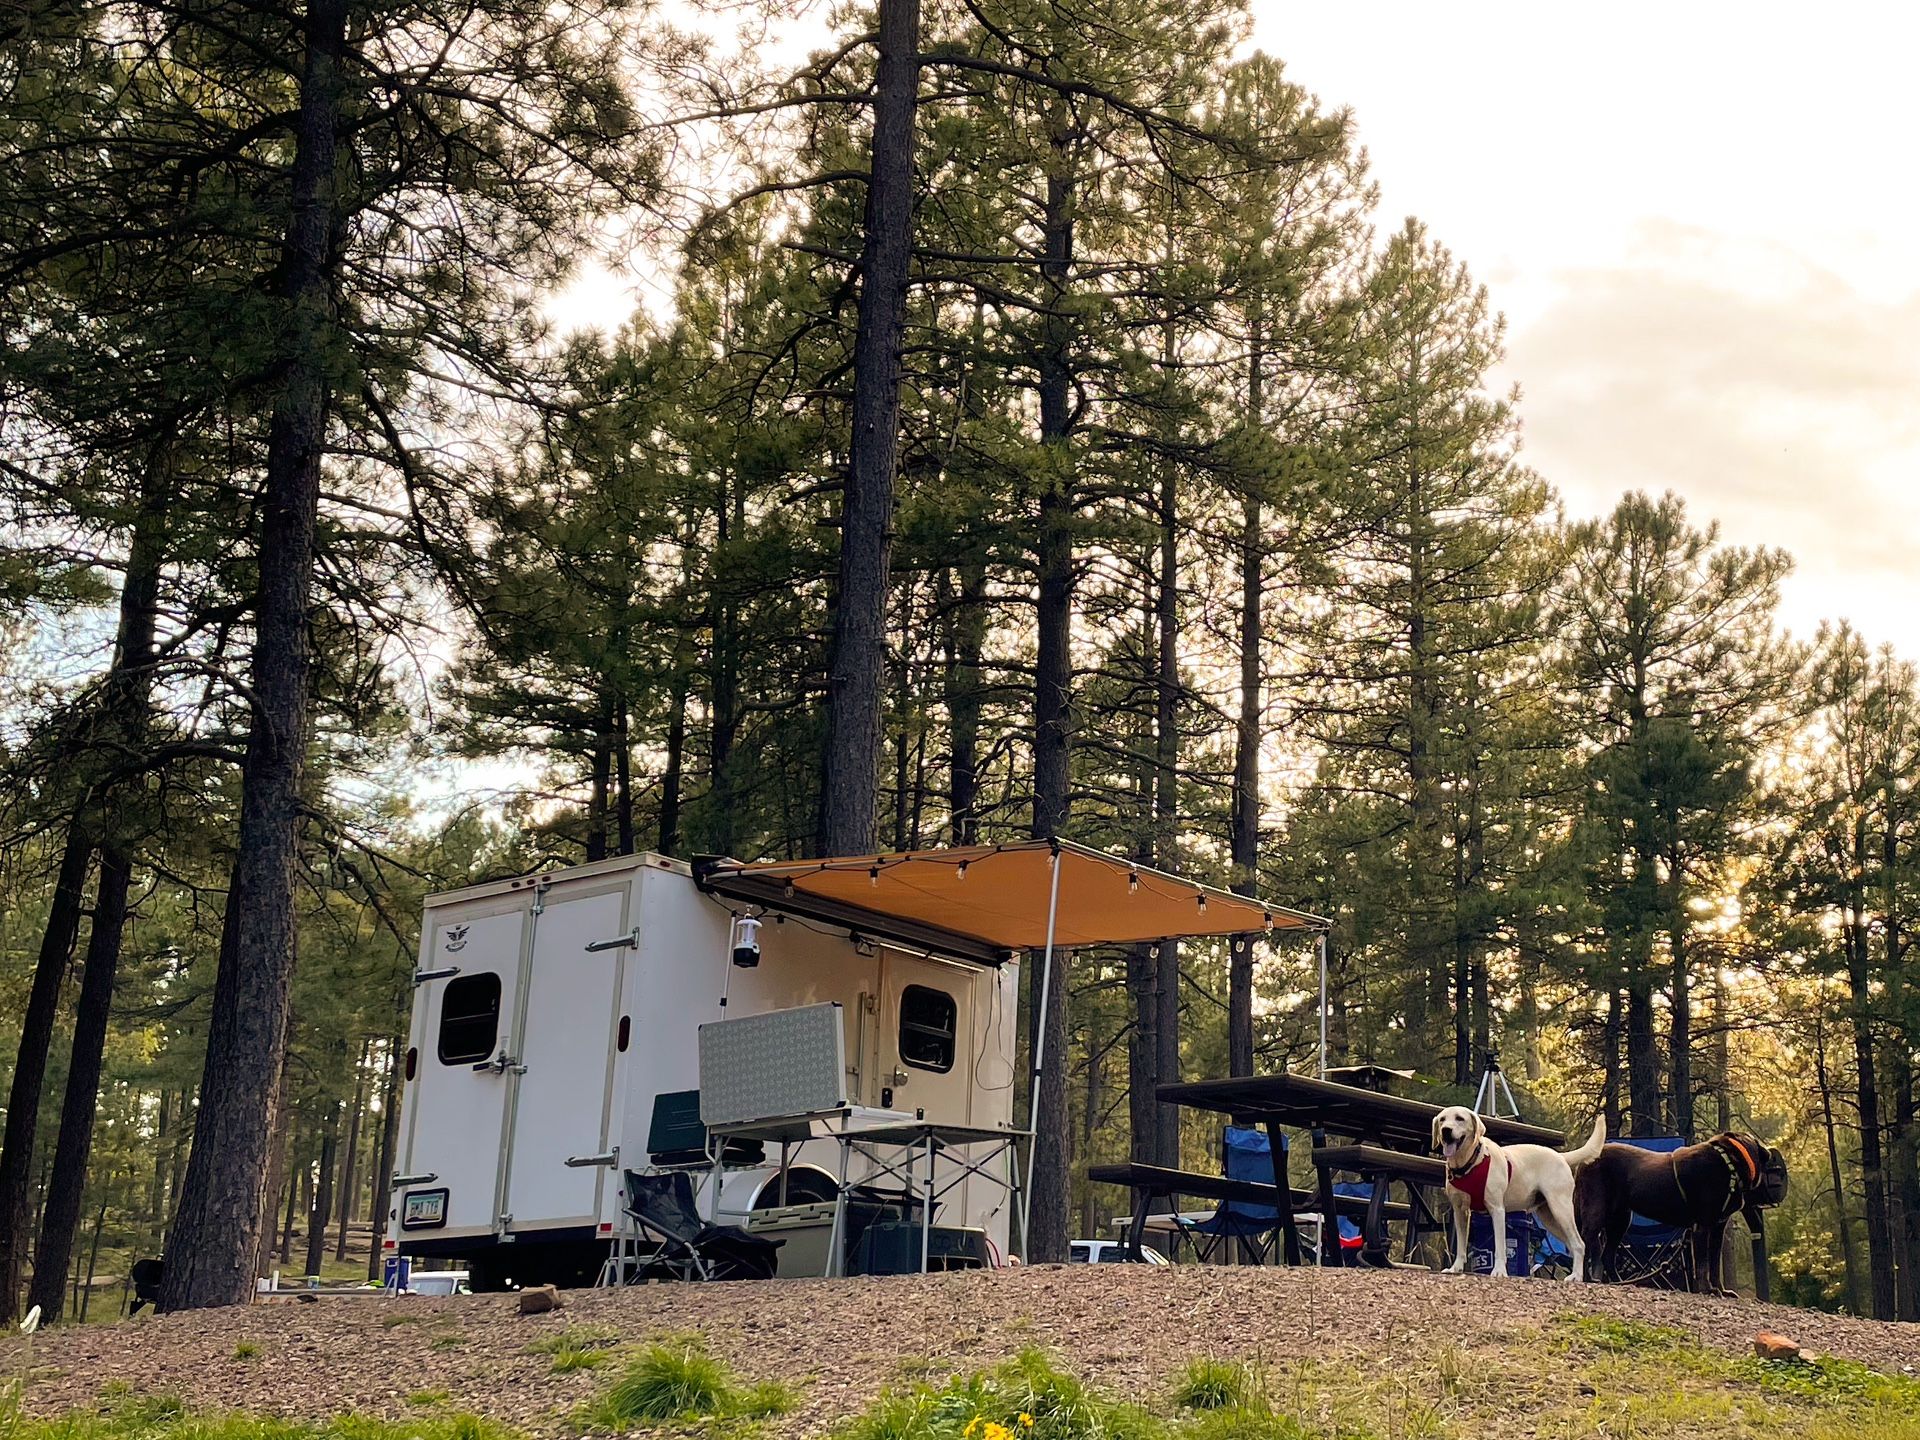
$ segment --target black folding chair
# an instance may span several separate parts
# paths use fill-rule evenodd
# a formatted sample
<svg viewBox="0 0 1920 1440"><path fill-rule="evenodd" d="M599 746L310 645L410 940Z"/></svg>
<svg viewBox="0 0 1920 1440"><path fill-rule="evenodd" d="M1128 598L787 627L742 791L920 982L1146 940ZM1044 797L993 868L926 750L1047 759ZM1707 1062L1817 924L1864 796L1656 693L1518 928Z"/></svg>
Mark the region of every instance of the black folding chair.
<svg viewBox="0 0 1920 1440"><path fill-rule="evenodd" d="M661 1173L625 1172L624 1209L643 1239L656 1247L640 1264L633 1278L637 1281L673 1279L688 1280L771 1279L776 1274L778 1248L784 1242L750 1234L740 1227L707 1224L698 1213L690 1173L682 1170Z"/></svg>

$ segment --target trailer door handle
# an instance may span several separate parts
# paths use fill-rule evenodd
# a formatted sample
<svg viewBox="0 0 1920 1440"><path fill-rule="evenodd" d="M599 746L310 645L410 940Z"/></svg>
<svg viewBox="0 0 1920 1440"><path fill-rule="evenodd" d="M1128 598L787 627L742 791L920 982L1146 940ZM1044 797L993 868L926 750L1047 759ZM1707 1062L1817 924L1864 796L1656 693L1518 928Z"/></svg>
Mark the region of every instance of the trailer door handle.
<svg viewBox="0 0 1920 1440"><path fill-rule="evenodd" d="M600 1154L581 1156L568 1156L563 1163L570 1168L584 1168L602 1166L617 1166L619 1154L618 1146L611 1150Z"/></svg>
<svg viewBox="0 0 1920 1440"><path fill-rule="evenodd" d="M587 943L584 947L585 952L593 953L626 948L637 948L640 941L640 930L636 926L632 931L622 936Z"/></svg>

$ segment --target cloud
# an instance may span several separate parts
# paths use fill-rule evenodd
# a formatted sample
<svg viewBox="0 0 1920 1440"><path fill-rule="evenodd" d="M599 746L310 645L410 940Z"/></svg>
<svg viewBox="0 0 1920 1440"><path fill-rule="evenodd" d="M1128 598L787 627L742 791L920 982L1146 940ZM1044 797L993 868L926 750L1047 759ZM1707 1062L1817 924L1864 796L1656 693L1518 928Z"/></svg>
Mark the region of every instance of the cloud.
<svg viewBox="0 0 1920 1440"><path fill-rule="evenodd" d="M1870 298L1833 273L1778 247L1733 242L1699 229L1654 221L1641 225L1622 265L1556 273L1556 296L1512 335L1504 378L1521 383L1528 458L1562 492L1573 514L1603 513L1627 488L1679 491L1701 521L1718 518L1729 541L1784 546L1798 561L1782 607L1787 624L1804 635L1823 618L1848 617L1872 635L1920 655L1920 399L1920 291L1897 300Z"/></svg>

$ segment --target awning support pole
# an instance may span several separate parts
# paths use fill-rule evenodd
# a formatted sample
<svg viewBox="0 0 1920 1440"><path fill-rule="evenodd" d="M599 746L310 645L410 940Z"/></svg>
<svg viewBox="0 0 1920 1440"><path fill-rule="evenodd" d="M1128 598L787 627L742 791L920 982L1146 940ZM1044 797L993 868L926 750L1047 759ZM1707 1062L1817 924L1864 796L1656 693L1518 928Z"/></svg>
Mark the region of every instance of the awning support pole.
<svg viewBox="0 0 1920 1440"><path fill-rule="evenodd" d="M1037 1013L1035 1017L1032 1067L1030 1077L1027 1128L1029 1132L1029 1160L1027 1172L1029 1186L1035 1171L1035 1156L1038 1134L1036 1120L1038 1105L1038 1092L1044 1060L1053 961L1060 872L1060 849L1055 845L1050 856L1050 886L1045 945ZM1029 1258L1028 1237L1031 1207L1030 1202L1022 1206L1021 1225L1021 1257L1024 1263Z"/></svg>
<svg viewBox="0 0 1920 1440"><path fill-rule="evenodd" d="M1319 1065L1318 1078L1325 1081L1327 1072L1329 996L1328 989L1328 934L1323 929L1317 937L1320 1012L1319 1017Z"/></svg>

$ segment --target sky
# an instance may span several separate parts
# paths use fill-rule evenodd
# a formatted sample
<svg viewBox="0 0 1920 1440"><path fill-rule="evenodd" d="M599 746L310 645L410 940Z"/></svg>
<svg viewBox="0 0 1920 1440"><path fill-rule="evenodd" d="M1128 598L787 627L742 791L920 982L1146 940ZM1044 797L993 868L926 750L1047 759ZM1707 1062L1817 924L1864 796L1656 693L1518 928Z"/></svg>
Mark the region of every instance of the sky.
<svg viewBox="0 0 1920 1440"><path fill-rule="evenodd" d="M1290 76L1332 106L1350 106L1381 190L1380 229L1417 214L1483 281L1510 324L1503 382L1519 385L1526 455L1576 517L1604 513L1626 488L1678 491L1698 520L1717 519L1729 542L1786 547L1798 563L1783 592L1782 619L1800 635L1837 616L1920 659L1920 360L1920 90L1911 72L1920 44L1920 6L1850 3L1793 6L1696 0L1609 3L1315 4L1254 0L1257 45L1285 59Z"/></svg>
<svg viewBox="0 0 1920 1440"><path fill-rule="evenodd" d="M1698 522L1717 521L1729 543L1786 547L1797 564L1783 591L1782 621L1802 637L1835 617L1920 659L1920 470L1920 88L1911 75L1920 44L1920 6L1841 0L1821 6L1715 0L1619 0L1602 7L1559 0L1341 3L1253 0L1256 45L1285 59L1290 75L1331 107L1350 106L1381 192L1380 232L1415 214L1485 283L1510 326L1500 386L1519 385L1526 456L1577 517L1604 514L1626 489L1679 492ZM591 268L549 308L561 326L606 324L625 309L609 289L658 306L665 291Z"/></svg>

